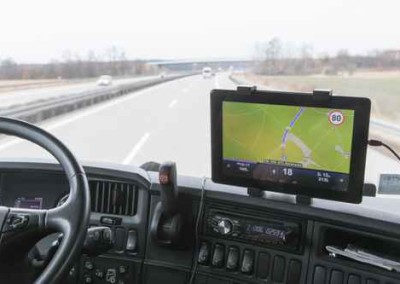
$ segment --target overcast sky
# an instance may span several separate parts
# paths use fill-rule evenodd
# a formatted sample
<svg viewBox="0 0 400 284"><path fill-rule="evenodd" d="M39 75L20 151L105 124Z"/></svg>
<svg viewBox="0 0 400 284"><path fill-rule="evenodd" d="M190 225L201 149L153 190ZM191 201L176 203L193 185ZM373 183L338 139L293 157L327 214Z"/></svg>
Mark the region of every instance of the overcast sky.
<svg viewBox="0 0 400 284"><path fill-rule="evenodd" d="M203 0L199 1L181 0L115 0L111 1L65 0L3 1L1 6L0 27L0 58L11 57L20 62L47 62L53 59L61 58L66 49L84 55L91 49L100 54L113 45L123 48L129 58L166 58L170 59L189 58L250 58L254 55L256 43L266 42L275 36L295 46L307 43L312 45L315 53L327 52L332 54L343 47L354 53L364 53L370 50L386 48L400 48L400 0L338 0L334 1L314 0L273 0L248 0L244 1L228 0Z"/></svg>

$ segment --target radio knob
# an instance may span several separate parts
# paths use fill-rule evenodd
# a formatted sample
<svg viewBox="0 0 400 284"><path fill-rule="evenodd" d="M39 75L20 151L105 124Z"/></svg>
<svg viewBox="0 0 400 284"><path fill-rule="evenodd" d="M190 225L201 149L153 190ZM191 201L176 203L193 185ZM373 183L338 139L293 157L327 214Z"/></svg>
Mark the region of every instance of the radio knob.
<svg viewBox="0 0 400 284"><path fill-rule="evenodd" d="M223 235L226 235L232 232L233 228L233 226L232 221L231 221L228 219L223 219L218 222L218 228L219 232Z"/></svg>

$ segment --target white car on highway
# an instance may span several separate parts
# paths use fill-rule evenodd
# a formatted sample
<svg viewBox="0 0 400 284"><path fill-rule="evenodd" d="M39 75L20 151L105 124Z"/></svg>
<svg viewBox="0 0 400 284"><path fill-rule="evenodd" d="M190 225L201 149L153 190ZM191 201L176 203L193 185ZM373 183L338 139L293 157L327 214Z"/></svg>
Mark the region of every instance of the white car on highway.
<svg viewBox="0 0 400 284"><path fill-rule="evenodd" d="M202 74L203 78L211 78L213 74L212 73L212 69L209 67L204 67L202 71Z"/></svg>
<svg viewBox="0 0 400 284"><path fill-rule="evenodd" d="M108 75L102 75L102 77L101 75L97 81L97 85L100 86L108 86L112 85L112 77Z"/></svg>

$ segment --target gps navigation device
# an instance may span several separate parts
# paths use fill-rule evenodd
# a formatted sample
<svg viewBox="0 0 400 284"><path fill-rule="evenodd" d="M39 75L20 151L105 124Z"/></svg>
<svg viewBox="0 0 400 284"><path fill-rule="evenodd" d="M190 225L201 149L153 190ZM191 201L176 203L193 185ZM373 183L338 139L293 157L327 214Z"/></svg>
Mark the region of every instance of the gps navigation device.
<svg viewBox="0 0 400 284"><path fill-rule="evenodd" d="M370 100L366 98L344 97L339 96L319 97L309 93L258 91L245 95L231 90L212 90L211 95L212 171L213 182L243 186L265 190L356 203L360 203L362 198L370 109Z"/></svg>

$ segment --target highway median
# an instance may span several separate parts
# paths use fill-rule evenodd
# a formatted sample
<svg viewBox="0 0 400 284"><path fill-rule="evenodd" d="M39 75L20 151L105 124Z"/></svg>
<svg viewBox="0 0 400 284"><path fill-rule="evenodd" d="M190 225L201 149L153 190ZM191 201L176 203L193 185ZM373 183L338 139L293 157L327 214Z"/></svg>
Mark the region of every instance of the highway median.
<svg viewBox="0 0 400 284"><path fill-rule="evenodd" d="M9 117L26 121L32 123L36 123L64 114L100 103L109 100L123 96L133 92L159 84L192 75L193 74L178 74L162 77L154 77L130 83L125 83L117 85L74 93L66 91L65 94L47 99L41 100L37 100L26 103L14 105L9 107L0 109L0 116Z"/></svg>

